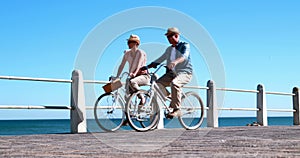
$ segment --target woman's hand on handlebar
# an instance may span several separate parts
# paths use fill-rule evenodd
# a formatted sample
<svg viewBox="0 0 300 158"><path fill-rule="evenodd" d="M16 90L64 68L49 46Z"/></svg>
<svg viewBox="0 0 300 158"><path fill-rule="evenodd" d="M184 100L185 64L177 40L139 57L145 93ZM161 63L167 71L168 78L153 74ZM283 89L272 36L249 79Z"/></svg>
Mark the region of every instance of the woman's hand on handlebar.
<svg viewBox="0 0 300 158"><path fill-rule="evenodd" d="M109 77L109 81L113 81L117 79L119 77L111 76Z"/></svg>
<svg viewBox="0 0 300 158"><path fill-rule="evenodd" d="M131 72L131 73L128 75L132 78L136 76L135 74Z"/></svg>

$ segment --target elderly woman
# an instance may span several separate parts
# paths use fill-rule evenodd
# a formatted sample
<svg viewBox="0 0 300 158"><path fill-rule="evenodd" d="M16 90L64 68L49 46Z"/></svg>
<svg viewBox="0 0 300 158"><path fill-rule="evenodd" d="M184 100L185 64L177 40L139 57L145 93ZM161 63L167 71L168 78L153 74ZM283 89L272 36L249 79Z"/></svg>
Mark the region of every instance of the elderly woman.
<svg viewBox="0 0 300 158"><path fill-rule="evenodd" d="M147 70L141 70L140 68L146 65L146 62L147 58L146 53L142 50L137 47L140 45L140 40L139 36L135 35L130 35L129 40L128 38L127 42L129 49L124 51L124 53L122 61L118 69L117 76L118 78L122 71L127 61L129 65L129 73L130 77L129 84L129 92L132 93L139 90L140 88L139 86L148 84L150 81L150 77L147 73ZM143 105L145 101L143 97L142 96L142 100L140 104Z"/></svg>

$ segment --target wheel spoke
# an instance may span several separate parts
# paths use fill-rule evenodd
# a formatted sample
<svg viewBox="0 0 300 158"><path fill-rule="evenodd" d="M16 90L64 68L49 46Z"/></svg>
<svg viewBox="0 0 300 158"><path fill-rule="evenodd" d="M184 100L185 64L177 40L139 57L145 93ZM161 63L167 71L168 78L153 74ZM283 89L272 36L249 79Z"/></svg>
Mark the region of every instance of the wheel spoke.
<svg viewBox="0 0 300 158"><path fill-rule="evenodd" d="M117 98L118 97L114 94L110 93L109 94L105 94L100 96L97 100L95 104L94 110L94 114L96 122L99 126L102 129L106 131L115 131L119 129L123 123L124 119L123 104L121 100Z"/></svg>
<svg viewBox="0 0 300 158"><path fill-rule="evenodd" d="M134 129L138 131L145 131L149 130L154 126L155 126L158 120L158 112L152 110L152 106L157 106L149 101L151 100L149 95L148 95L147 91L141 90L131 95L130 99L126 107L126 115L130 125ZM141 104L143 99L145 100L144 104L142 106Z"/></svg>
<svg viewBox="0 0 300 158"><path fill-rule="evenodd" d="M187 92L183 98L181 102L181 106L182 116L178 118L183 127L187 129L196 129L200 127L203 121L204 113L204 107L203 103L201 99L196 93L192 92Z"/></svg>

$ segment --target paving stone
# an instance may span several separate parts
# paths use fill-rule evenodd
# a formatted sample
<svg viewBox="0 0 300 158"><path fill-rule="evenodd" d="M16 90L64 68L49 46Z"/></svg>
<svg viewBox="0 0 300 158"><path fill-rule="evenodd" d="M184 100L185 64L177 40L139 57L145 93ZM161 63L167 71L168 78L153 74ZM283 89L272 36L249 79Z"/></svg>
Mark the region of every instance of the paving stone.
<svg viewBox="0 0 300 158"><path fill-rule="evenodd" d="M211 128L203 128L196 130L172 129L155 130L147 132L124 131L120 131L112 133L96 133L74 134L56 134L34 135L10 136L0 136L0 157L92 157L159 157L300 157L300 126L279 126L253 127L233 127Z"/></svg>

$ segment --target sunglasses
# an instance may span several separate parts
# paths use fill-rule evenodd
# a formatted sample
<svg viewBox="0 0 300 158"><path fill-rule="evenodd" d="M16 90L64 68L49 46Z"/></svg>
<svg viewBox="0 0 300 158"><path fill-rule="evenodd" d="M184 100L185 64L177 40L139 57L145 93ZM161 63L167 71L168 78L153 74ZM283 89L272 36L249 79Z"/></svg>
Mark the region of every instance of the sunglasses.
<svg viewBox="0 0 300 158"><path fill-rule="evenodd" d="M128 41L128 44L132 43L136 43L138 42L132 41Z"/></svg>
<svg viewBox="0 0 300 158"><path fill-rule="evenodd" d="M176 34L170 34L172 35L168 35L167 38L170 38L174 36Z"/></svg>

